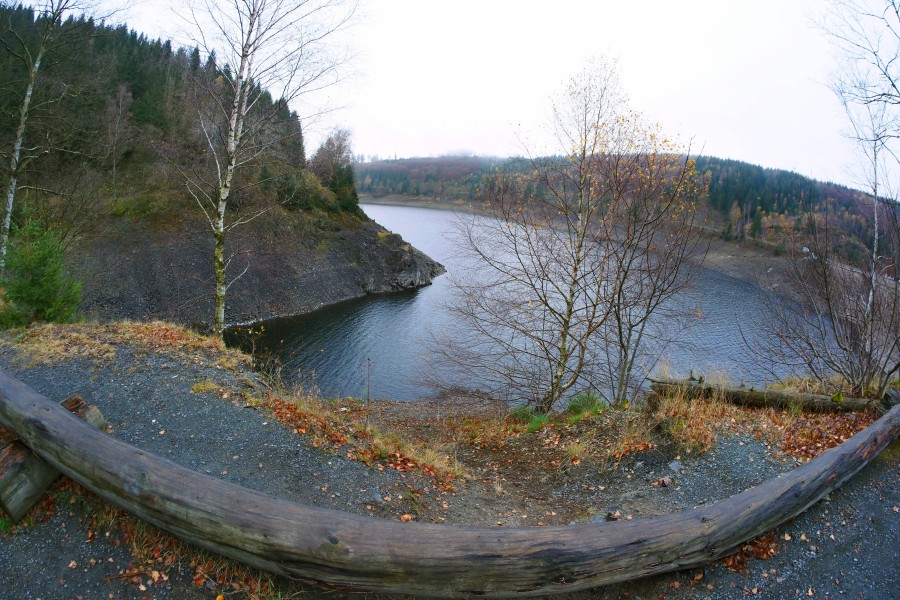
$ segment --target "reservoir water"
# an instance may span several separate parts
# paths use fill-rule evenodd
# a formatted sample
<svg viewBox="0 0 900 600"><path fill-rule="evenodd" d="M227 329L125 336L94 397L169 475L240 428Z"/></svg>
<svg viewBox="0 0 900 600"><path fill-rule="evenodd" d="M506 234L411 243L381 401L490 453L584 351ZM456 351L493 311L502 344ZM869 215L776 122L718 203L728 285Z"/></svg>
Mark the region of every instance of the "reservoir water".
<svg viewBox="0 0 900 600"><path fill-rule="evenodd" d="M423 383L422 376L429 367L429 347L432 334L451 329L451 317L446 306L451 292L450 275L462 267L450 239L457 217L453 212L421 208L375 205L362 205L369 216L445 266L449 273L437 278L432 285L417 290L366 297L334 305L303 316L266 322L264 334L256 342L256 349L276 353L283 365L282 377L289 383L314 384L325 397L366 397L368 389L374 399L412 400L433 396L435 391ZM692 286L677 297L671 309L689 326L676 345L669 345L660 352L674 376L687 375L691 369L699 373L724 372L734 383L761 384L756 358L741 338L754 333L767 319L764 292L756 285L701 267ZM459 387L474 387L466 374L459 373Z"/></svg>

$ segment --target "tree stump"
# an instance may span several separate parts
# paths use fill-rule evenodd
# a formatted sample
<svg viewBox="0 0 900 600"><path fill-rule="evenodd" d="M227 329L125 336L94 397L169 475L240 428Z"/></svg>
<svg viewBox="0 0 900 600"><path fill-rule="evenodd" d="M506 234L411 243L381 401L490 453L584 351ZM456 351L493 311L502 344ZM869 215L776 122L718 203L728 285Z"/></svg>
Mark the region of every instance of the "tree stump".
<svg viewBox="0 0 900 600"><path fill-rule="evenodd" d="M35 454L10 431L0 426L0 506L14 523L20 521L41 498L49 487L60 475L59 471ZM100 430L107 424L101 412L96 406L86 403L77 393L62 402L62 406Z"/></svg>

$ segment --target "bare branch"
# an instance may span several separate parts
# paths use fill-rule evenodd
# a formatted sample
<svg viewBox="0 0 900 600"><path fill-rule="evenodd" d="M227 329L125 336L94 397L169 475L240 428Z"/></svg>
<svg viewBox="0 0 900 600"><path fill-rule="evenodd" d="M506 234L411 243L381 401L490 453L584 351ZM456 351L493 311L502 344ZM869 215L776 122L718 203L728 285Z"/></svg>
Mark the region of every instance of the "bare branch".
<svg viewBox="0 0 900 600"><path fill-rule="evenodd" d="M235 217L227 210L235 190L235 174L270 150L279 138L269 133L288 105L301 96L336 83L347 56L335 54L327 42L350 21L356 10L356 3L337 0L230 0L226 2L197 0L189 4L185 18L195 31L193 42L210 60L214 55L222 64L188 76L204 93L209 102L198 105L200 127L215 168L214 176L207 178L214 192L204 192L196 177L186 178L188 187L212 227L215 240L213 269L216 281L214 332L221 337L225 322L225 295L231 284L227 282L224 250L226 234L264 213L267 209L248 215ZM200 199L201 195L207 200L212 210Z"/></svg>
<svg viewBox="0 0 900 600"><path fill-rule="evenodd" d="M562 152L557 158L532 158L529 163L496 173L485 181L486 199L493 217L463 221L458 236L459 246L472 265L454 279L458 297L451 310L466 326L461 343L441 339L436 353L457 366L474 372L478 382L504 399L527 401L546 413L570 393L584 389L609 391L611 402L624 403L634 391L635 370L641 363L643 343L650 338L667 339L651 327L651 316L684 285L691 270L684 265L699 243L695 201L702 190L694 183L693 163L625 106L613 63L599 62L588 67L554 103L554 127Z"/></svg>

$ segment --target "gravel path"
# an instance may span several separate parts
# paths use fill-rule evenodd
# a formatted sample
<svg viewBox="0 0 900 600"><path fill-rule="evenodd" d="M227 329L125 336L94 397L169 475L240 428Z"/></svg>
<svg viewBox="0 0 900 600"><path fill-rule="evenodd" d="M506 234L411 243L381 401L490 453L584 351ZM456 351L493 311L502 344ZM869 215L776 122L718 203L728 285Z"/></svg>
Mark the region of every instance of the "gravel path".
<svg viewBox="0 0 900 600"><path fill-rule="evenodd" d="M276 422L267 413L213 392L191 393L192 385L208 380L237 391L259 385L251 374L120 346L113 361L99 365L82 357L44 366L23 366L7 346L0 351L0 366L54 401L76 392L102 409L116 437L197 471L212 474L241 485L308 504L366 514L381 495L399 494L414 476L390 470L379 471L335 455L320 452ZM717 565L564 596L568 598L742 598L755 595L765 598L900 598L900 449L896 443L882 456L825 501L777 530L777 555L765 561L752 560L742 574ZM143 589L116 577L133 560L114 532L89 541L84 531L91 516L75 497L46 522L0 538L0 599L39 598L214 598L219 591L194 587L187 564L172 569L168 583ZM584 507L586 516L597 518L614 511L637 516L667 512L721 499L793 468L793 464L772 458L759 441L732 436L723 439L710 454L683 457L675 467L664 453L645 452L607 472L584 470L561 473L558 485L559 500L590 485L597 490ZM448 524L486 522L490 499L482 486L462 482L447 515ZM357 598L361 596L284 581L284 592L299 597ZM678 487L654 488L647 484L678 469Z"/></svg>

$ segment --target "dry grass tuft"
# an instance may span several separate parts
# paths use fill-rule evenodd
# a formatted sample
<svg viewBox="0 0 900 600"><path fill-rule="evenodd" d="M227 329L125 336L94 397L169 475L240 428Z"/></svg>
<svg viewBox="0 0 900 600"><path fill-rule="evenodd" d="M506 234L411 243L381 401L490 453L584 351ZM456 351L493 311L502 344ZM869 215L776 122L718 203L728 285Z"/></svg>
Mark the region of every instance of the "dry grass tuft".
<svg viewBox="0 0 900 600"><path fill-rule="evenodd" d="M454 421L448 424L454 433L454 437L476 448L501 447L510 439L516 437L526 431L528 421L522 421L515 417L499 418L470 417Z"/></svg>
<svg viewBox="0 0 900 600"><path fill-rule="evenodd" d="M13 330L10 336L5 336L0 340L0 344L17 352L20 362L29 367L54 363L77 358L88 359L100 364L106 363L116 357L116 344L97 336L99 326L89 325L36 324L23 330Z"/></svg>
<svg viewBox="0 0 900 600"><path fill-rule="evenodd" d="M214 359L219 366L232 369L241 364L249 365L251 358L238 351L226 348L220 340L198 334L180 326L162 322L138 323L123 322L110 324L36 324L24 329L14 330L0 338L0 344L16 351L25 366L51 364L75 358L85 358L101 365L115 359L117 347L130 346L142 351L195 360L198 353Z"/></svg>
<svg viewBox="0 0 900 600"><path fill-rule="evenodd" d="M654 416L673 440L687 451L703 452L711 448L717 441L715 430L716 424L727 418L731 418L738 410L717 394L712 397L692 397L683 389L659 398L657 402Z"/></svg>
<svg viewBox="0 0 900 600"><path fill-rule="evenodd" d="M191 393L197 394L212 393L210 394L222 395L226 388L208 379L203 380L203 381L195 383L191 388Z"/></svg>
<svg viewBox="0 0 900 600"><path fill-rule="evenodd" d="M848 383L841 377L835 376L826 380L820 380L809 377L788 377L775 382L768 385L769 388L787 392L804 393L810 393L824 395L830 395L848 390Z"/></svg>
<svg viewBox="0 0 900 600"><path fill-rule="evenodd" d="M588 455L588 448L587 444L579 440L573 440L566 445L566 451L572 463L577 465Z"/></svg>
<svg viewBox="0 0 900 600"><path fill-rule="evenodd" d="M464 475L463 469L456 457L455 444L416 443L398 434L382 432L368 422L368 411L357 399L327 400L303 393L268 392L265 404L273 413L276 419L286 425L296 434L309 436L314 447L344 455L378 469L390 468L402 472L417 471L441 481L451 481Z"/></svg>
<svg viewBox="0 0 900 600"><path fill-rule="evenodd" d="M619 418L612 421L612 426L607 435L611 443L607 447L606 455L602 457L607 461L614 459L618 460L627 455L653 448L652 433L657 424L644 412L636 410L617 411Z"/></svg>

